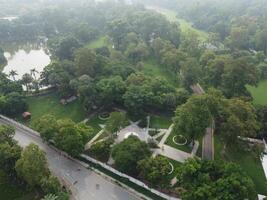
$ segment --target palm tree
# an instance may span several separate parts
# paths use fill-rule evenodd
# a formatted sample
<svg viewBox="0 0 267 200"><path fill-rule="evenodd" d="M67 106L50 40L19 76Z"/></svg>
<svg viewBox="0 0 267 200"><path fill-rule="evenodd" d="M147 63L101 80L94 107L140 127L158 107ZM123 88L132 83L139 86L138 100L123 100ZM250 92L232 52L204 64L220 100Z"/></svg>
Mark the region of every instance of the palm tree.
<svg viewBox="0 0 267 200"><path fill-rule="evenodd" d="M17 73L17 71L13 70L12 69L9 73L9 77L12 77L14 81L16 81L15 76L19 75Z"/></svg>
<svg viewBox="0 0 267 200"><path fill-rule="evenodd" d="M32 83L33 79L31 75L27 73L22 76L22 81L21 79L22 84L26 86L27 91L28 93L29 88L29 84Z"/></svg>
<svg viewBox="0 0 267 200"><path fill-rule="evenodd" d="M32 77L36 80L36 73L40 73L34 68L30 70L30 73Z"/></svg>

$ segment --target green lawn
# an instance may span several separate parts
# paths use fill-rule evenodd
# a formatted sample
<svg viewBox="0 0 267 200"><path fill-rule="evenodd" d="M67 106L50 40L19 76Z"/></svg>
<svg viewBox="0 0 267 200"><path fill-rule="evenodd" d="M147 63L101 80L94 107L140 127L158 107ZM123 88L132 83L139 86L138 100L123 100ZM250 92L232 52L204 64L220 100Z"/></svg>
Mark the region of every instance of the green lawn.
<svg viewBox="0 0 267 200"><path fill-rule="evenodd" d="M82 104L79 99L76 100L66 105L62 105L60 102L60 99L57 93L52 93L52 94L41 96L33 97L29 97L27 98L27 102L29 106L29 111L32 115L32 120L31 118L30 125L31 125L38 119L42 116L46 114L50 114L54 115L57 119L68 118L72 119L75 122L80 122L85 119L86 115L86 113L83 108Z"/></svg>
<svg viewBox="0 0 267 200"><path fill-rule="evenodd" d="M243 170L247 173L247 175L251 177L254 182L256 189L259 194L267 195L267 186L266 182L267 182L263 169L262 165L260 160L255 158L252 153L241 150L237 147L233 147L229 149L227 149L225 154L222 153L223 145L223 143L221 139L218 135L215 135L214 141L215 145L215 159L221 159L234 162L240 165Z"/></svg>
<svg viewBox="0 0 267 200"><path fill-rule="evenodd" d="M165 158L173 165L174 169L173 173L166 176L166 178L170 181L178 174L177 169L180 165L181 165L183 164L174 160L161 155L157 155L160 157L164 157Z"/></svg>
<svg viewBox="0 0 267 200"><path fill-rule="evenodd" d="M1 170L0 171L0 199L5 200L34 200L39 198L36 198L34 192L27 191L24 187L18 186L15 185L8 180L8 178L5 173Z"/></svg>
<svg viewBox="0 0 267 200"><path fill-rule="evenodd" d="M150 118L150 128L164 129L168 129L172 123L172 119L170 117L160 116L152 115Z"/></svg>
<svg viewBox="0 0 267 200"><path fill-rule="evenodd" d="M144 61L144 66L142 70L143 73L149 76L154 77L159 77L164 79L170 83L172 85L178 87L179 85L178 80L177 82L177 77L173 74L172 74L166 70L165 70L164 66L161 66L156 63L157 62L153 60L149 60L145 62Z"/></svg>
<svg viewBox="0 0 267 200"><path fill-rule="evenodd" d="M100 48L106 46L108 46L107 42L107 38L104 36L102 37L101 37L93 41L86 45L87 48L93 49Z"/></svg>
<svg viewBox="0 0 267 200"><path fill-rule="evenodd" d="M185 152L190 153L192 152L192 148L187 145L189 144L185 145L178 145L173 142L173 138L176 134L173 132L172 132L167 139L165 143L165 144L177 149Z"/></svg>
<svg viewBox="0 0 267 200"><path fill-rule="evenodd" d="M204 31L197 29L193 27L192 28L192 23L189 22L183 19L179 18L177 18L177 13L173 10L162 8L154 6L149 6L146 8L157 11L159 13L163 14L169 21L174 22L179 22L180 26L182 32L185 33L189 31L192 31L198 34L200 40L202 41L206 41L208 38L208 33Z"/></svg>
<svg viewBox="0 0 267 200"><path fill-rule="evenodd" d="M253 102L255 104L263 105L267 105L267 80L264 80L259 83L258 87L247 86L247 88L252 95L253 99L254 99Z"/></svg>
<svg viewBox="0 0 267 200"><path fill-rule="evenodd" d="M96 134L100 131L101 131L102 128L98 125L101 124L105 124L106 121L104 121L98 118L98 114L97 113L94 117L90 118L90 119L87 123L87 125L91 126L94 130L94 134Z"/></svg>

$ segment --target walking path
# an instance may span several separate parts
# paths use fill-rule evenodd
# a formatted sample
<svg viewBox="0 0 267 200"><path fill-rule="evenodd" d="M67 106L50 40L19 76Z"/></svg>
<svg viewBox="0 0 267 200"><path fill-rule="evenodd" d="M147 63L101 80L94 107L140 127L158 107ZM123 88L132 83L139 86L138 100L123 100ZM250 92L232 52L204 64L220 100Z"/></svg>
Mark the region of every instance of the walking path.
<svg viewBox="0 0 267 200"><path fill-rule="evenodd" d="M167 145L163 145L162 148L157 149L154 151L155 155L159 155L158 154L169 158L177 161L182 163L186 161L189 157L190 158L194 156L189 153L187 153L183 151L176 149Z"/></svg>
<svg viewBox="0 0 267 200"><path fill-rule="evenodd" d="M166 132L159 144L160 149L162 147L169 136L170 135L174 125L173 123Z"/></svg>
<svg viewBox="0 0 267 200"><path fill-rule="evenodd" d="M211 126L206 129L206 133L204 137L203 136L202 147L202 159L213 160L214 158L214 140L213 136L214 132L214 122L212 122ZM194 93L198 95L201 95L205 93L205 92L202 87L198 84L194 85L192 85L191 88Z"/></svg>
<svg viewBox="0 0 267 200"><path fill-rule="evenodd" d="M97 133L85 146L85 150L88 150L97 139L99 137L103 134L104 130L103 128L102 130Z"/></svg>

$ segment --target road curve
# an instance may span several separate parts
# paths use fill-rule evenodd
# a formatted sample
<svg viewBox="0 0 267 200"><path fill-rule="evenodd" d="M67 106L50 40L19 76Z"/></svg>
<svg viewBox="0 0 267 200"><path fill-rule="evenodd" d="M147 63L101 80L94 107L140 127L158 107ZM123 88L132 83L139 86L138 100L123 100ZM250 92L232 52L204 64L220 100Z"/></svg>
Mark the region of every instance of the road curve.
<svg viewBox="0 0 267 200"><path fill-rule="evenodd" d="M24 147L31 143L37 144L46 154L50 170L58 177L64 180L64 182L70 186L74 199L79 200L138 200L139 198L130 193L126 190L115 184L105 179L101 176L92 171L81 166L80 164L65 157L42 142L41 138L37 136L31 134L20 128L16 128L16 133L14 137L22 147ZM1 120L0 119L0 124L7 123Z"/></svg>

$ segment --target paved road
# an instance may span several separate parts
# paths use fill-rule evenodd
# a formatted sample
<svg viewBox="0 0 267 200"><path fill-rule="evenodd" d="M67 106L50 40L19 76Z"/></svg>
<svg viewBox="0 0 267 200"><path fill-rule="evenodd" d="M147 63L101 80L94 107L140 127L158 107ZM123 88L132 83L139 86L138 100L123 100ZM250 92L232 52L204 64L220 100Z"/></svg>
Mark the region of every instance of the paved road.
<svg viewBox="0 0 267 200"><path fill-rule="evenodd" d="M43 143L41 139L37 136L27 133L23 130L18 128L15 135L14 139L18 141L20 145L24 147L31 143L37 144L41 149L45 151L51 171L57 176L61 177L69 185L71 185L71 189L74 197L77 200L138 200L138 198L124 189L108 181L101 176L92 171L87 169L83 167L78 163L68 159L49 147L49 146ZM75 185L72 184L77 181ZM1 119L0 122L1 125Z"/></svg>

